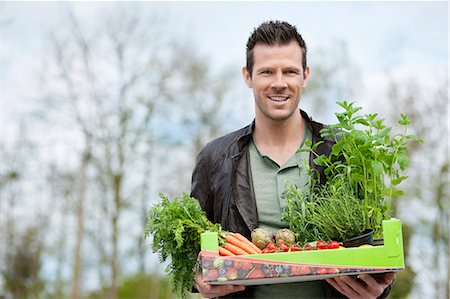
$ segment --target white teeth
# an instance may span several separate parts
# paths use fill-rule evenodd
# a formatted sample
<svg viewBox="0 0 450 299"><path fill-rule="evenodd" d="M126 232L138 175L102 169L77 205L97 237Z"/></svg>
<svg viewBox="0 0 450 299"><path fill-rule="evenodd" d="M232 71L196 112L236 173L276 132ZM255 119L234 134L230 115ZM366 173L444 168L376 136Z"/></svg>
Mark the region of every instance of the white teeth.
<svg viewBox="0 0 450 299"><path fill-rule="evenodd" d="M288 99L287 97L269 97L271 100L276 101L284 101Z"/></svg>

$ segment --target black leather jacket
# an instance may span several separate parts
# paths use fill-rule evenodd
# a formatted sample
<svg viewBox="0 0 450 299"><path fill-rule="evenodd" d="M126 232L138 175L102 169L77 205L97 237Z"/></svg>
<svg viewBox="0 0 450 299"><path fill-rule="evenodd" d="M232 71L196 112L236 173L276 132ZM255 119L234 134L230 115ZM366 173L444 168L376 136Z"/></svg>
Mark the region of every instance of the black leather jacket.
<svg viewBox="0 0 450 299"><path fill-rule="evenodd" d="M209 219L216 223L220 223L224 229L240 233L249 238L252 230L258 226L258 222L251 170L249 166L249 155L248 146L251 139L254 125L254 121L252 124L239 130L214 140L205 145L198 155L192 178L191 196L195 197L206 212ZM312 143L322 141L319 131L323 128L322 124L311 120L305 112L301 111L303 117L312 130ZM316 149L319 154L329 154L332 144L332 140L326 140ZM323 168L314 164L311 156L309 164L323 174Z"/></svg>
<svg viewBox="0 0 450 299"><path fill-rule="evenodd" d="M254 126L254 121L251 125L214 140L205 145L198 155L192 178L191 196L196 198L206 213L209 220L215 223L220 223L224 230L239 232L249 238L252 230L258 227L257 210L251 171L248 146L251 139ZM323 124L313 121L304 111L300 110L302 116L310 127L312 131L312 144L323 141L315 151L319 154L329 154L333 144L333 140L324 140L320 135ZM248 286L246 291L232 294L226 298L252 298L252 288ZM324 281L324 287L329 298L341 298L343 297ZM311 167L317 170L323 183L323 167L314 164L312 154L309 162Z"/></svg>

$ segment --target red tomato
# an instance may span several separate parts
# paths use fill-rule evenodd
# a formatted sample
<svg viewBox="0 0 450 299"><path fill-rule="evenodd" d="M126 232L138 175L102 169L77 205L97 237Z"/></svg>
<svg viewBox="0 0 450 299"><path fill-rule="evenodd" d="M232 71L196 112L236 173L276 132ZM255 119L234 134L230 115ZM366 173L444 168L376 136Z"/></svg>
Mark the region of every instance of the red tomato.
<svg viewBox="0 0 450 299"><path fill-rule="evenodd" d="M272 242L268 244L266 248L271 251L274 250L276 250L276 246L275 243Z"/></svg>
<svg viewBox="0 0 450 299"><path fill-rule="evenodd" d="M289 250L289 246L283 242L280 242L278 246L279 250L285 252L287 252Z"/></svg>
<svg viewBox="0 0 450 299"><path fill-rule="evenodd" d="M328 249L335 249L339 248L339 242L335 241L331 241L328 245Z"/></svg>
<svg viewBox="0 0 450 299"><path fill-rule="evenodd" d="M313 250L313 248L311 246L307 245L305 247L304 245L304 250Z"/></svg>
<svg viewBox="0 0 450 299"><path fill-rule="evenodd" d="M301 251L301 248L298 246L292 246L291 249L292 252L299 251Z"/></svg>
<svg viewBox="0 0 450 299"><path fill-rule="evenodd" d="M321 241L317 241L316 244L317 249L321 250L322 249L327 249L328 247L328 245L326 241L320 240Z"/></svg>

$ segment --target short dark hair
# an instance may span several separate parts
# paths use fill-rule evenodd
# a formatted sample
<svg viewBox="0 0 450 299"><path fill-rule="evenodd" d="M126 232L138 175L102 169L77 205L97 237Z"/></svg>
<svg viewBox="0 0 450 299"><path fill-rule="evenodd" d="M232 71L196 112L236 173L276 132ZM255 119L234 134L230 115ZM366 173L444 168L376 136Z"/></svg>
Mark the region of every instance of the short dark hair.
<svg viewBox="0 0 450 299"><path fill-rule="evenodd" d="M295 26L293 26L286 22L278 21L268 21L263 23L253 31L247 42L246 49L246 67L251 77L254 64L253 49L257 44L274 45L286 45L294 41L296 41L300 47L302 52L302 61L303 73L307 67L307 62L306 58L307 50L306 44L302 37L298 32Z"/></svg>

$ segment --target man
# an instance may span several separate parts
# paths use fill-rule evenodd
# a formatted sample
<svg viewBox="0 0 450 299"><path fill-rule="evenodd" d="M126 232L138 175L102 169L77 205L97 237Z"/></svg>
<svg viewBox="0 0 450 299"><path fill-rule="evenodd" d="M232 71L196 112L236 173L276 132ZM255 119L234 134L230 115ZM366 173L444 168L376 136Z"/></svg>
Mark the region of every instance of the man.
<svg viewBox="0 0 450 299"><path fill-rule="evenodd" d="M306 59L306 45L296 28L285 22L265 22L254 30L247 43L247 62L242 71L247 86L253 90L255 102L255 118L253 123L249 126L210 142L199 153L193 174L191 195L198 199L210 220L221 224L224 229L235 232L239 232L249 237L252 230L257 227L266 227L276 230L282 226L281 217L285 203L283 191L287 183L293 183L306 191L309 181L306 166L301 160L309 160L309 167L315 168L319 174L323 173L323 169L314 164L310 155L299 151L304 145L304 139L310 139L314 143L324 141L316 150L321 154L330 152L332 141L322 139L319 132L323 125L311 120L306 113L298 108L303 88L306 86L310 72ZM386 296L395 274L391 273L377 276L360 275L359 280L347 276L321 281L268 285L252 287L230 285L212 286L204 283L201 274L196 274L196 288L206 298L224 296L231 298L328 298L343 297L368 299Z"/></svg>

